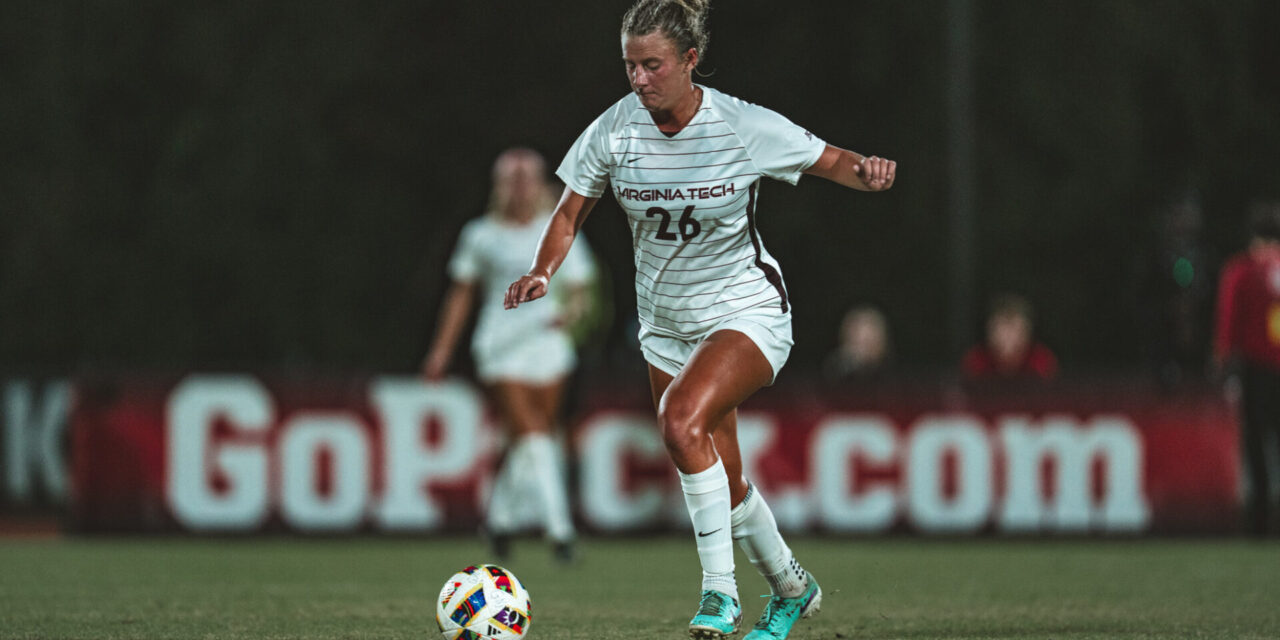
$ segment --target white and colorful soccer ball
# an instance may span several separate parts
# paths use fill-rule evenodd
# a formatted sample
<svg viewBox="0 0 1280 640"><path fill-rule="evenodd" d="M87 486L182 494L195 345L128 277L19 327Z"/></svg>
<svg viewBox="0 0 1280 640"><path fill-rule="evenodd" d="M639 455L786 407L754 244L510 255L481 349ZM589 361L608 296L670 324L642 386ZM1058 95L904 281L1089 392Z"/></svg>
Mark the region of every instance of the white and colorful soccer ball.
<svg viewBox="0 0 1280 640"><path fill-rule="evenodd" d="M436 619L444 640L520 640L528 631L531 619L531 601L527 591L513 573L497 565L481 565L469 567L453 575L444 585L437 600Z"/></svg>

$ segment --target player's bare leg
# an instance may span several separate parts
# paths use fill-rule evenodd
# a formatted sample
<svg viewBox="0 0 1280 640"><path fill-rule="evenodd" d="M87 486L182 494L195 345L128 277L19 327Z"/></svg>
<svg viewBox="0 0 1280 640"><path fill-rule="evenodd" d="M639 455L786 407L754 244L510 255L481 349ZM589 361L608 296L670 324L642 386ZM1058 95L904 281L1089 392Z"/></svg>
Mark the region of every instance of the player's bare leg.
<svg viewBox="0 0 1280 640"><path fill-rule="evenodd" d="M810 616L818 610L821 600L821 591L813 577L799 565L779 532L774 517L757 488L750 484L743 474L741 455L737 437L736 408L726 414L711 431L711 438L726 473L730 489L732 509L730 518L732 535L759 573L766 579L772 592L770 601L748 638L761 639L785 638L798 618ZM650 366L650 378L655 407L660 406L660 400L674 378Z"/></svg>
<svg viewBox="0 0 1280 640"><path fill-rule="evenodd" d="M736 408L726 415L712 431L712 436L715 448L723 465L728 478L732 505L736 506L740 504L747 494L749 484L743 473L742 461L737 436L737 413ZM650 366L649 373L655 412L659 406L661 397L674 378L665 372Z"/></svg>
<svg viewBox="0 0 1280 640"><path fill-rule="evenodd" d="M518 494L521 486L532 486L541 506L545 530L552 543L557 558L562 561L572 560L574 531L557 449L551 433L565 385L560 381L543 385L498 381L490 389L503 421L511 431L511 445L495 485L489 520L491 541L495 551L502 555L508 550L510 526L503 529L503 515L497 509L514 508L505 504L507 495Z"/></svg>
<svg viewBox="0 0 1280 640"><path fill-rule="evenodd" d="M773 376L772 367L756 345L746 335L737 331L723 330L708 336L694 352L680 373L672 379L660 395L658 406L658 417L665 445L677 468L686 473L696 473L713 465L718 459L712 435L715 429L736 410L737 406L770 381Z"/></svg>
<svg viewBox="0 0 1280 640"><path fill-rule="evenodd" d="M669 380L651 367L651 381L657 406L658 421L667 450L679 472L683 492L695 531L697 547L702 569L702 597L698 611L690 623L690 633L695 638L722 639L736 633L742 619L734 571L731 526L731 483L723 460L717 451L711 434L723 424L736 424L731 417L737 406L773 378L771 365L752 341L739 331L715 332L701 343L678 374ZM736 478L741 481L741 461L737 450L725 454L733 456Z"/></svg>
<svg viewBox="0 0 1280 640"><path fill-rule="evenodd" d="M504 424L511 430L513 438L533 433L550 433L554 419L554 412L558 410L559 399L563 392L563 382L558 381L547 385L538 385L500 380L491 385L490 391Z"/></svg>

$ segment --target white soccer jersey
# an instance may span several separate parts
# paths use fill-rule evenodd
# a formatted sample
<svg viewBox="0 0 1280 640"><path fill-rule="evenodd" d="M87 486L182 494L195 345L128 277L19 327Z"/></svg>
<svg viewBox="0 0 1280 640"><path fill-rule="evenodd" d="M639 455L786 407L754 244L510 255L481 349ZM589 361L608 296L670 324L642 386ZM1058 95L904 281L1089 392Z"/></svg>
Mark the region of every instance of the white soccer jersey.
<svg viewBox="0 0 1280 640"><path fill-rule="evenodd" d="M585 283L593 277L594 267L587 244L582 237L578 238L561 266L551 293L543 303L521 306L513 310L503 310L504 296L509 285L528 271L549 216L549 211L522 225L506 222L489 215L473 219L464 226L448 266L449 276L458 281L477 283L481 286L479 319L473 337L473 352L479 361L494 357L526 341L544 339L568 339L559 325L562 306L556 292L564 285Z"/></svg>
<svg viewBox="0 0 1280 640"><path fill-rule="evenodd" d="M755 226L760 178L765 176L793 184L820 157L826 143L779 114L703 86L701 109L681 131L671 136L661 133L634 93L616 103L581 133L556 173L572 190L586 197L600 197L610 182L616 198L627 214L632 232L639 320L653 333L688 339L698 338L721 321L751 309L772 306L784 314L790 309L779 266L763 245Z"/></svg>

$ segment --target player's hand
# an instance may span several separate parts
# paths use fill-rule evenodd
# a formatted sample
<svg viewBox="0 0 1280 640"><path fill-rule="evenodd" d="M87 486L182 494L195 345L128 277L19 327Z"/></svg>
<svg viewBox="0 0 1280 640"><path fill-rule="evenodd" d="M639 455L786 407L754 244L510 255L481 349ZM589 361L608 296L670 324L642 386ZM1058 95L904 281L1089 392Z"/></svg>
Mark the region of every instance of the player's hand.
<svg viewBox="0 0 1280 640"><path fill-rule="evenodd" d="M868 191L883 191L892 187L896 173L896 162L875 156L864 157L861 163L854 165L854 172L866 187Z"/></svg>
<svg viewBox="0 0 1280 640"><path fill-rule="evenodd" d="M526 274L510 285L504 297L504 309L515 309L522 303L538 299L546 295L549 281L549 277L539 274Z"/></svg>

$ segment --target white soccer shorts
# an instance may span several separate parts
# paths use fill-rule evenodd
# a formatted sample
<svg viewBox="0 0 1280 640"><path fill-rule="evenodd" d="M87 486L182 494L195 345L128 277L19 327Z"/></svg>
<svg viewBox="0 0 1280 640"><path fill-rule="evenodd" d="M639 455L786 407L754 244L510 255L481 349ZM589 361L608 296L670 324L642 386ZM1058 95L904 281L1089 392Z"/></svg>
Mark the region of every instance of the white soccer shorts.
<svg viewBox="0 0 1280 640"><path fill-rule="evenodd" d="M774 305L749 310L727 319L713 326L699 337L689 340L654 334L642 325L639 334L641 349L647 362L673 377L678 375L695 350L707 336L722 330L733 330L745 334L759 349L769 362L773 371L772 383L788 358L793 344L791 314L782 312Z"/></svg>

